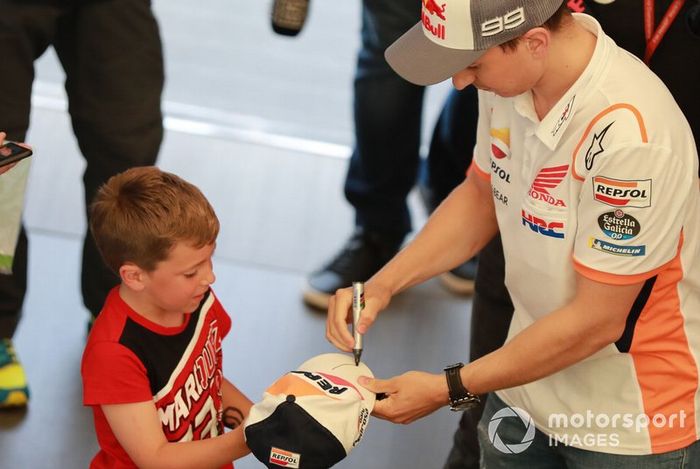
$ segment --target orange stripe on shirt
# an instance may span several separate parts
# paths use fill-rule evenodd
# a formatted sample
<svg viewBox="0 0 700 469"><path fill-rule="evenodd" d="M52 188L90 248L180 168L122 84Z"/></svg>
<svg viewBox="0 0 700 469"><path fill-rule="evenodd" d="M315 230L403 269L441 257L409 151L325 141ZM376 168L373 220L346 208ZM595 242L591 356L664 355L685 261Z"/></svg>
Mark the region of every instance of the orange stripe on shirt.
<svg viewBox="0 0 700 469"><path fill-rule="evenodd" d="M696 441L695 408L695 397L698 390L698 370L687 339L678 291L678 284L684 276L679 254L673 260L658 276L651 294L635 326L630 353L634 361L637 378L640 388L645 412L650 419L657 415L664 415L666 424L661 426L651 423L648 427L652 452L656 454L682 448ZM669 419L673 415L677 416L672 426Z"/></svg>
<svg viewBox="0 0 700 469"><path fill-rule="evenodd" d="M490 181L490 173L483 171L473 160L467 171L467 176L471 173L487 181Z"/></svg>
<svg viewBox="0 0 700 469"><path fill-rule="evenodd" d="M574 269L580 274L585 277L600 283L615 285L630 285L636 283L641 283L665 270L677 260L675 258L663 265L650 271L638 274L626 275L615 274L601 271L588 267L573 257L572 260Z"/></svg>
<svg viewBox="0 0 700 469"><path fill-rule="evenodd" d="M575 168L576 156L584 142L587 138L595 124L606 115L618 109L626 109L632 112L638 123L642 141L646 143L648 140L647 132L640 112L632 105L624 103L618 103L607 108L602 111L591 120L583 134L580 140L576 146L572 155L572 174L574 178L580 181L585 179L576 172Z"/></svg>

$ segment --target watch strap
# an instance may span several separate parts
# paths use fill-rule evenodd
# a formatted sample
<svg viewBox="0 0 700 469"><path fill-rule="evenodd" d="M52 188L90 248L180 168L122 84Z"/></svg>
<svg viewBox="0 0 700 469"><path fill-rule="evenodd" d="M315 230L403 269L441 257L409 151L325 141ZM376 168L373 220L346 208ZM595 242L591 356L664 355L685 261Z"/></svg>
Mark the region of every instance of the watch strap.
<svg viewBox="0 0 700 469"><path fill-rule="evenodd" d="M464 364L460 362L445 368L446 379L448 386L450 403L453 403L462 399L470 395L469 391L465 388L462 382L460 372Z"/></svg>

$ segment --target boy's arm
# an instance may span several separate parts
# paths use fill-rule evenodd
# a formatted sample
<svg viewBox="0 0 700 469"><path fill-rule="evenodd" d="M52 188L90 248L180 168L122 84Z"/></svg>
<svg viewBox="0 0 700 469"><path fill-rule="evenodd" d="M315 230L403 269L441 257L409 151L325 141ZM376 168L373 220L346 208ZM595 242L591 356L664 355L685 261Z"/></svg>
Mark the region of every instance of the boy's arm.
<svg viewBox="0 0 700 469"><path fill-rule="evenodd" d="M253 404L244 394L229 381L224 378L222 386L223 400L223 422L226 427L231 429L235 429L240 426L246 419Z"/></svg>
<svg viewBox="0 0 700 469"><path fill-rule="evenodd" d="M244 442L242 426L217 437L188 442L174 443L168 442L162 430L162 426L155 405L151 400L146 402L110 405L101 405L102 409L113 433L123 448L139 468L166 468L170 469L185 468L217 468L230 463L235 459L242 457L250 452Z"/></svg>

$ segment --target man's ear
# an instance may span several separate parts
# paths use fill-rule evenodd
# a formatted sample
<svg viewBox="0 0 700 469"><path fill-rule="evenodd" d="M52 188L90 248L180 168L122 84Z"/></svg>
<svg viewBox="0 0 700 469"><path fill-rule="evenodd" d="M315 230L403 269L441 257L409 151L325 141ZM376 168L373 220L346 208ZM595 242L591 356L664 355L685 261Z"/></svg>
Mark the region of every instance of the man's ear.
<svg viewBox="0 0 700 469"><path fill-rule="evenodd" d="M551 36L550 31L543 27L538 27L530 30L522 36L525 43L525 46L532 56L537 59L541 59L546 56L550 44Z"/></svg>
<svg viewBox="0 0 700 469"><path fill-rule="evenodd" d="M141 291L145 286L145 271L135 264L133 263L126 263L119 268L119 275L123 284L135 291Z"/></svg>

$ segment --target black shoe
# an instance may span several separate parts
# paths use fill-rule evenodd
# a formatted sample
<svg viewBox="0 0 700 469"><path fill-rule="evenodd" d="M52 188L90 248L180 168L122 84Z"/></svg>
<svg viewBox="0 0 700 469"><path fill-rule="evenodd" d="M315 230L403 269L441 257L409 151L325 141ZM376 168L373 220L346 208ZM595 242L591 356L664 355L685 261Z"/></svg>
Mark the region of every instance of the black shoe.
<svg viewBox="0 0 700 469"><path fill-rule="evenodd" d="M361 228L357 228L351 237L336 256L325 266L309 276L307 286L303 294L303 299L308 305L321 310L327 310L330 297L339 289L351 286L353 281L366 281L394 256L401 246L404 237L389 239L376 233L366 231Z"/></svg>
<svg viewBox="0 0 700 469"><path fill-rule="evenodd" d="M454 294L466 296L474 294L474 282L476 275L478 264L477 256L475 257L448 272L441 274L439 278L444 287Z"/></svg>

